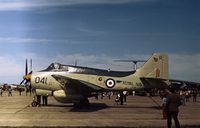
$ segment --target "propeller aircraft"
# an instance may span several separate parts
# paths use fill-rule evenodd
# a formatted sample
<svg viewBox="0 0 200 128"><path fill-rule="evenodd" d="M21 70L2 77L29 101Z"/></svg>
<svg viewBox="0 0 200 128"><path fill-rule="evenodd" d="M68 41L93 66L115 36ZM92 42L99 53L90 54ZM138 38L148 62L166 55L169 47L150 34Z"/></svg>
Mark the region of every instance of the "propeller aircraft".
<svg viewBox="0 0 200 128"><path fill-rule="evenodd" d="M159 53L154 53L144 64L144 65L136 70L130 71L114 71L98 69L85 67L68 65L64 65L59 63L53 63L47 68L43 70L36 72L32 72L28 73L27 68L27 60L26 63L26 69L24 79L21 83L22 84L25 80L25 84L26 83L30 82L30 85L36 89L36 94L41 96L45 95L52 96L58 101L64 103L74 103L75 106L86 106L90 104L88 98L95 96L100 92L113 91L120 91L127 90L125 91L142 90L156 88L165 88L169 85L168 70L168 55ZM38 104L35 100L32 102L32 106L36 106Z"/></svg>

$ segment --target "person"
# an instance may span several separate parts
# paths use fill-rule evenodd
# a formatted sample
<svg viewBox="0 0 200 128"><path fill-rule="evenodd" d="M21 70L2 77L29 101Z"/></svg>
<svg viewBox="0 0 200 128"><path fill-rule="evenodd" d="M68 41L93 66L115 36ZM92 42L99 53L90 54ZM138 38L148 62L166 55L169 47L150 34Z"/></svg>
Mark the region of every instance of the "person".
<svg viewBox="0 0 200 128"><path fill-rule="evenodd" d="M110 99L111 99L111 92L106 92L106 96Z"/></svg>
<svg viewBox="0 0 200 128"><path fill-rule="evenodd" d="M3 93L3 89L1 87L0 89L0 95L2 96Z"/></svg>
<svg viewBox="0 0 200 128"><path fill-rule="evenodd" d="M179 107L181 104L181 100L179 94L176 94L175 90L174 89L170 89L171 93L171 94L168 95L167 98L166 106L167 110L167 127L170 128L171 128L172 122L172 116L175 122L175 126L176 128L180 128L180 124L178 119Z"/></svg>
<svg viewBox="0 0 200 128"><path fill-rule="evenodd" d="M29 85L29 93L31 97L32 94L32 86Z"/></svg>
<svg viewBox="0 0 200 128"><path fill-rule="evenodd" d="M20 86L18 89L19 93L19 96L21 96L22 88Z"/></svg>
<svg viewBox="0 0 200 128"><path fill-rule="evenodd" d="M120 95L118 94L117 93L115 101L117 104L117 106L120 101L119 99L120 97Z"/></svg>
<svg viewBox="0 0 200 128"><path fill-rule="evenodd" d="M101 92L101 98L102 100L104 96L104 92Z"/></svg>
<svg viewBox="0 0 200 128"><path fill-rule="evenodd" d="M8 92L8 96L12 96L12 89L13 88L9 87Z"/></svg>
<svg viewBox="0 0 200 128"><path fill-rule="evenodd" d="M27 96L29 89L28 91L28 86L25 87L26 96Z"/></svg>
<svg viewBox="0 0 200 128"><path fill-rule="evenodd" d="M186 98L186 102L189 102L190 96L190 91L188 91L190 90L186 91L185 98Z"/></svg>
<svg viewBox="0 0 200 128"><path fill-rule="evenodd" d="M132 95L135 96L135 91L132 91Z"/></svg>
<svg viewBox="0 0 200 128"><path fill-rule="evenodd" d="M48 102L48 96L47 95L43 95L42 98L42 102L44 106L47 106Z"/></svg>
<svg viewBox="0 0 200 128"><path fill-rule="evenodd" d="M98 92L95 96L95 99L98 100L99 93Z"/></svg>
<svg viewBox="0 0 200 128"><path fill-rule="evenodd" d="M120 103L120 105L123 105L123 101L124 97L123 91L120 91L119 95L120 95L119 99Z"/></svg>
<svg viewBox="0 0 200 128"><path fill-rule="evenodd" d="M185 93L182 89L180 92L181 102L181 103L184 107L186 105L185 102Z"/></svg>
<svg viewBox="0 0 200 128"><path fill-rule="evenodd" d="M167 100L167 93L165 92L162 97L162 109L163 119L167 119L167 110L166 106Z"/></svg>
<svg viewBox="0 0 200 128"><path fill-rule="evenodd" d="M195 88L193 91L192 97L193 95L193 102L196 102L197 96L197 92Z"/></svg>
<svg viewBox="0 0 200 128"><path fill-rule="evenodd" d="M123 91L124 101L124 102L128 101L126 99L128 91L127 93L127 91Z"/></svg>

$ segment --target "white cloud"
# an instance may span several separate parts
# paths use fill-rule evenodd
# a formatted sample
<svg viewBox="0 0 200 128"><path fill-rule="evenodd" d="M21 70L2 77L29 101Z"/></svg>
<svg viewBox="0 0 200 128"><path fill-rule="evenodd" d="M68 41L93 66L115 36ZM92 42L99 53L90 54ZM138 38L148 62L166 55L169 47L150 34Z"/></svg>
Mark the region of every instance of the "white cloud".
<svg viewBox="0 0 200 128"><path fill-rule="evenodd" d="M57 55L50 57L40 55L33 53L25 53L27 54L19 55L0 55L0 64L1 62L0 71L0 76L1 80L0 83L20 83L20 82L25 71L25 58L32 58L33 60L33 71L37 71L42 70L48 67L51 63L56 62L63 63L61 64L73 65L75 64L75 60L77 60L78 67L79 66L83 66L103 69L120 70L130 70L134 69L132 63L119 63L112 61L115 59L149 59L147 58L151 56L149 55L123 55L119 57L113 56L103 55L105 54L99 55L85 55L81 54L61 55ZM186 55L188 54L169 54L169 62L170 78L173 79L184 80L200 82L200 78L199 80L200 74L200 54Z"/></svg>
<svg viewBox="0 0 200 128"><path fill-rule="evenodd" d="M6 44L4 43L20 43L18 44L23 43L59 43L72 44L76 44L74 45L81 44L85 44L92 43L87 41L81 41L83 40L79 41L74 40L62 39L55 39L39 38L28 38L12 37L0 37L0 44L2 43ZM93 43L101 43L97 41L96 42L92 42ZM94 32L93 35L95 32L94 30ZM96 33L97 35L97 32Z"/></svg>
<svg viewBox="0 0 200 128"><path fill-rule="evenodd" d="M1 1L0 2L0 11L18 10L23 10L35 8L42 7L47 7L62 6L66 6L82 4L121 4L131 2L135 2L135 3L147 1L156 1L154 0L33 0L29 1L23 0L3 0Z"/></svg>
<svg viewBox="0 0 200 128"><path fill-rule="evenodd" d="M45 39L31 38L25 38L11 37L0 37L0 43L44 43L52 41L53 40Z"/></svg>
<svg viewBox="0 0 200 128"><path fill-rule="evenodd" d="M82 24L78 24L73 28L76 30L82 33L83 34L93 36L102 36L104 34L108 34L104 31L91 29L88 27L84 27L87 25L85 25L81 23Z"/></svg>

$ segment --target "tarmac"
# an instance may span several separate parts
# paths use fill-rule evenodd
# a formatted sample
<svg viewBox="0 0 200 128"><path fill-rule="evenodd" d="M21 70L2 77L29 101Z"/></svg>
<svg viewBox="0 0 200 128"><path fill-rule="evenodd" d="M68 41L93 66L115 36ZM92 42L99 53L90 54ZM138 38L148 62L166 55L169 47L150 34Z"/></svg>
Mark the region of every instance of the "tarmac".
<svg viewBox="0 0 200 128"><path fill-rule="evenodd" d="M63 104L56 101L53 97L49 97L49 102L48 106L30 107L31 102L33 97L29 95L27 97L23 91L22 96L21 96L16 92L10 97L7 96L7 92L4 92L3 96L0 99L0 127L7 128L54 128L52 127L59 128L109 128L113 127L118 128L166 128L166 120L162 120L162 111L160 107L160 103L161 101L159 97L135 96L127 96L127 102L123 105L119 105L115 103L115 95L109 99L106 97L97 100L94 98L89 99L92 105L88 108L84 108L80 109L74 108L72 104ZM179 120L182 128L200 128L200 98L199 96L196 103L192 102L192 100L184 106L180 106Z"/></svg>

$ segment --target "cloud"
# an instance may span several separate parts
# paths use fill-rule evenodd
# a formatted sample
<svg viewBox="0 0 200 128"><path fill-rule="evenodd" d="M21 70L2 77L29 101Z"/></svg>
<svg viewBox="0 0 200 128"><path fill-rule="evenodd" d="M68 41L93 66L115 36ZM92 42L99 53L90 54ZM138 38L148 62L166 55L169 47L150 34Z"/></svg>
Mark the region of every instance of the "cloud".
<svg viewBox="0 0 200 128"><path fill-rule="evenodd" d="M0 37L0 43L43 43L50 42L52 41L48 39L44 39L32 38L25 38L11 37Z"/></svg>
<svg viewBox="0 0 200 128"><path fill-rule="evenodd" d="M102 43L99 41L92 42L88 41L80 40L60 39L51 39L47 38L49 39L45 38L28 38L12 37L0 37L0 44L4 44L13 43L19 44L24 43L22 44L27 43L40 43L38 44L45 43L61 43L70 44L77 45L82 44L97 43ZM92 33L92 29L90 32L89 31L88 29L88 33L91 33ZM95 30L93 34L94 36L95 34ZM97 31L96 34L98 33Z"/></svg>
<svg viewBox="0 0 200 128"><path fill-rule="evenodd" d="M90 26L86 27L86 24L85 26L82 22L81 24L78 24L73 28L84 35L97 36L101 36L107 34L106 31L97 30L91 29L88 27Z"/></svg>
<svg viewBox="0 0 200 128"><path fill-rule="evenodd" d="M132 2L136 3L141 2L152 1L156 1L154 0L35 0L31 1L21 0L3 0L1 1L0 2L0 11L4 11L19 10L24 10L37 8L46 7L66 6L77 5L97 4L120 4Z"/></svg>
<svg viewBox="0 0 200 128"><path fill-rule="evenodd" d="M33 71L37 71L42 70L46 68L52 63L54 62L58 62L62 64L73 65L75 64L75 61L77 61L77 65L80 66L97 68L106 70L108 69L122 71L127 70L125 71L132 70L133 70L133 64L131 63L118 63L113 61L113 60L118 59L147 59L151 56L149 55L144 54L132 55L112 56L104 55L106 54L97 55L79 54L81 53L65 55L64 54L60 54L53 56L52 57L48 56L39 55L35 53L25 53L27 54L9 55L0 55L0 64L1 62L0 71L0 76L1 80L0 83L20 83L20 82L25 71L25 58L32 58L33 60ZM169 64L170 78L173 79L192 81L200 82L199 76L200 70L200 54L195 54L191 55L185 54L169 54Z"/></svg>

